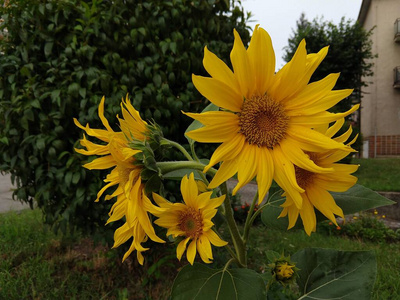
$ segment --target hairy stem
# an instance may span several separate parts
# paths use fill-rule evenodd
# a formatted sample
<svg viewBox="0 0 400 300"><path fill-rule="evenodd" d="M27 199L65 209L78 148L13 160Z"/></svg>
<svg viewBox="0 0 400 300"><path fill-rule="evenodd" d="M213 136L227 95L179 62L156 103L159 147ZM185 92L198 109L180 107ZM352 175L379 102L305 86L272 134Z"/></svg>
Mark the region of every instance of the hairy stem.
<svg viewBox="0 0 400 300"><path fill-rule="evenodd" d="M226 182L225 182L220 186L222 194L226 195L224 202L225 211L225 215L228 226L233 242L239 262L242 266L246 266L246 252L245 245L241 237L236 223L234 219L231 204L230 199L227 188Z"/></svg>

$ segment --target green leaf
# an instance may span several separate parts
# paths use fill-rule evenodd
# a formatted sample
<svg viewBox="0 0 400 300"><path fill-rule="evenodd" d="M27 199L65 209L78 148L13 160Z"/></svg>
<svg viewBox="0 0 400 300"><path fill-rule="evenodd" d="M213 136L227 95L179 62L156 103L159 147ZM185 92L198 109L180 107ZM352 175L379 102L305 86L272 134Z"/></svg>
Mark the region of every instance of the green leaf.
<svg viewBox="0 0 400 300"><path fill-rule="evenodd" d="M266 287L260 275L254 271L249 269L212 269L200 264L195 263L193 266L187 265L180 271L173 284L171 296L172 300L185 300L190 299L203 300L221 300L230 299L235 300L262 299L266 299Z"/></svg>
<svg viewBox="0 0 400 300"><path fill-rule="evenodd" d="M278 218L283 208L279 205L282 205L285 200L285 198L280 198L280 199L269 201L268 206L264 208L261 214L261 219L264 224L268 227L281 230L287 230L289 224L288 221L288 217ZM300 228L299 222L297 222L295 228Z"/></svg>
<svg viewBox="0 0 400 300"><path fill-rule="evenodd" d="M347 299L351 300L356 299L370 299L376 276L376 259L373 251L340 251L331 249L307 248L299 251L292 256L292 260L296 262L296 266L301 270L298 273L299 277L297 281L302 295L299 299Z"/></svg>
<svg viewBox="0 0 400 300"><path fill-rule="evenodd" d="M361 185L356 184L351 188L347 191L342 193L331 193L336 202L339 207L341 207L345 215L350 214L382 206L391 205L395 203L395 202L384 197L368 188Z"/></svg>
<svg viewBox="0 0 400 300"><path fill-rule="evenodd" d="M196 129L198 129L204 126L202 123L196 120L194 120L185 131L185 136L190 144L193 144L195 141L189 138L186 134L186 133ZM211 103L201 112L214 111L218 111L219 109L219 107L212 103Z"/></svg>
<svg viewBox="0 0 400 300"><path fill-rule="evenodd" d="M50 56L52 52L54 42L53 44L53 41L49 41L51 42L46 42L44 48L44 52L46 57Z"/></svg>

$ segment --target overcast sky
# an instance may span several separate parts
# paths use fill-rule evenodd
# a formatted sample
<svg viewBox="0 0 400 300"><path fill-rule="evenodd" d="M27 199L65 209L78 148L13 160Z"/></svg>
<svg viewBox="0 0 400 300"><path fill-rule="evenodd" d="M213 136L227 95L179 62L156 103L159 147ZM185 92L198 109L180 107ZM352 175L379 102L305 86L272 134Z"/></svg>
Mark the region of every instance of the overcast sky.
<svg viewBox="0 0 400 300"><path fill-rule="evenodd" d="M241 0L244 10L252 12L253 17L250 19L254 21L248 24L253 28L257 24L264 28L271 36L275 52L277 62L276 66L279 70L285 63L282 58L284 52L282 48L288 45L288 38L292 35L292 31L296 26L296 22L299 18L302 12L304 12L308 20L312 21L314 18L323 16L324 20L338 24L343 16L347 19L357 20L362 0Z"/></svg>

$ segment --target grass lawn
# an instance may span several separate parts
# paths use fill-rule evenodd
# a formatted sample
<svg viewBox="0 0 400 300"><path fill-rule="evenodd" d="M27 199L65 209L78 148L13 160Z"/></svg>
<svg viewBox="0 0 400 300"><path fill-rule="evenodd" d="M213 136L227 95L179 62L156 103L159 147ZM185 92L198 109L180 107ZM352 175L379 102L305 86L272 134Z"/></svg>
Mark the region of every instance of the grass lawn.
<svg viewBox="0 0 400 300"><path fill-rule="evenodd" d="M173 248L166 245L157 245L159 251L146 251L145 266L138 265L133 254L122 264L123 249L111 250L108 246L94 245L91 239L79 236L64 238L55 234L42 224L42 216L39 210L26 210L19 213L12 212L0 215L0 299L149 299L168 299L169 292L178 269L188 262L178 263ZM373 299L400 299L400 288L398 282L400 275L400 243L370 243L338 237L315 234L309 237L302 231L281 232L267 229L263 226L257 226L251 233L249 256L250 267L257 271L261 271L265 265L264 252L270 244L272 250L292 254L305 247L320 247L344 250L375 250L378 261L378 275L374 290ZM222 263L221 251L214 249L216 261L214 267Z"/></svg>
<svg viewBox="0 0 400 300"><path fill-rule="evenodd" d="M359 164L360 166L358 171L354 175L358 177L358 183L371 189L377 191L400 191L400 159L392 158L382 159L353 159L351 164Z"/></svg>

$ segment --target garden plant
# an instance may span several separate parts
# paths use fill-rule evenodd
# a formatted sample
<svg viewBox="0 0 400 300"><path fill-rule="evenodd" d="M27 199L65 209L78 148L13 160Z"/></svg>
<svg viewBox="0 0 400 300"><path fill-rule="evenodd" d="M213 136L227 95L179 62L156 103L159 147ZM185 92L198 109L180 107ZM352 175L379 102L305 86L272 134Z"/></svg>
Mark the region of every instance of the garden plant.
<svg viewBox="0 0 400 300"><path fill-rule="evenodd" d="M84 167L91 170L111 170L104 180L105 185L98 192L96 201L113 200L107 224L122 220L122 225L114 231L114 248L129 242L130 246L122 260L134 254L141 265L146 258L146 251L156 243L167 243L176 249L176 258L190 262L178 272L171 291L171 299L304 299L369 299L376 276L376 261L373 251L349 252L318 248L303 249L291 256L265 249L265 259L270 269L262 275L248 268L248 241L254 220L260 215L267 231L270 226L285 229L302 227L309 236L316 230L317 222L326 218L338 225L335 217L393 203L365 187L356 184L357 178L351 174L358 170L358 165L344 164L339 161L355 152L351 146L357 138L349 139L353 128L347 128L343 134L337 134L345 122L344 118L358 109L360 105L355 105L345 112L333 113L326 111L351 94L351 89L333 90L340 74L331 74L320 80L310 83L311 76L328 53L328 46L315 53L307 54L305 40L301 41L291 60L275 74L275 57L271 39L265 30L256 25L247 50L235 29L233 46L230 56L231 68L205 46L203 64L209 76L192 75L193 86L211 103L200 113L181 112L193 121L185 133L189 147L168 139L154 120L143 121L140 111L135 109L128 95L122 99L117 126L111 125L105 115L106 96L102 98L98 107L98 115L104 128L97 129L74 118L75 123L84 133L76 152L90 157ZM226 181L235 176L238 181L231 194L235 196L243 186L255 179L258 190L250 205L243 226L237 226ZM179 180L181 198L168 199L163 185L170 180ZM226 259L224 268L212 268L214 247L225 247ZM196 152L196 141L203 144L212 143L219 145L210 157L200 157ZM173 161L164 156L166 149L179 151L185 160ZM281 188L275 192L270 192L273 181Z"/></svg>

